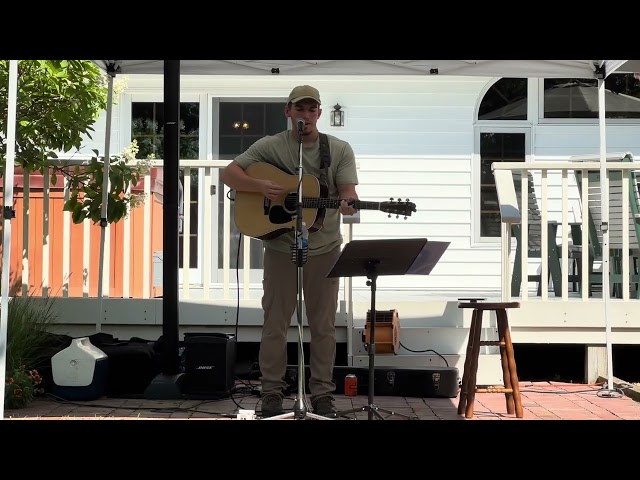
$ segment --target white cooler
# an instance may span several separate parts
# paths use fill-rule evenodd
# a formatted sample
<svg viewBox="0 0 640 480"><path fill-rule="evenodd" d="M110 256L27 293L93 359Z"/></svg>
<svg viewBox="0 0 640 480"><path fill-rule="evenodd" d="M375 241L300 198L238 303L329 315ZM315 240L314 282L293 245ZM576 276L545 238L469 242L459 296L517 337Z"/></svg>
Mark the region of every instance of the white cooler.
<svg viewBox="0 0 640 480"><path fill-rule="evenodd" d="M59 397L69 400L92 400L101 397L106 390L108 366L108 357L104 352L93 345L87 337L72 339L70 345L53 356L51 360L53 384L51 393Z"/></svg>

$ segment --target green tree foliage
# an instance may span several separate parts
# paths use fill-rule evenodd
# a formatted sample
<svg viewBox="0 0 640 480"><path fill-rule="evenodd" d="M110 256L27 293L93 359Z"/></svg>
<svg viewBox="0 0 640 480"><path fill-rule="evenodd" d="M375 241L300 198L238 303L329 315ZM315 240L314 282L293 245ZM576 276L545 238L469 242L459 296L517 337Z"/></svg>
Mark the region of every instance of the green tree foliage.
<svg viewBox="0 0 640 480"><path fill-rule="evenodd" d="M94 132L93 124L107 105L107 88L106 77L93 62L81 60L23 60L18 63L18 78L16 144L16 166L21 167L26 171L44 173L45 169L52 168L51 183L56 186L59 175L64 175L70 183L71 197L77 201L66 204L65 209L72 211L74 222L79 223L88 218L99 222L102 199L103 160L98 154L85 166L72 169L60 164L52 165L48 159L58 159L58 153L78 152L82 146L82 142ZM127 208L135 206L137 197L132 202L129 180L137 180L149 166L131 162L119 157L113 157L109 175L111 188L109 193L108 222L116 222L127 214ZM6 140L8 109L8 87L9 61L0 59L0 175L4 175L6 160ZM82 208L77 206L77 202L82 202Z"/></svg>

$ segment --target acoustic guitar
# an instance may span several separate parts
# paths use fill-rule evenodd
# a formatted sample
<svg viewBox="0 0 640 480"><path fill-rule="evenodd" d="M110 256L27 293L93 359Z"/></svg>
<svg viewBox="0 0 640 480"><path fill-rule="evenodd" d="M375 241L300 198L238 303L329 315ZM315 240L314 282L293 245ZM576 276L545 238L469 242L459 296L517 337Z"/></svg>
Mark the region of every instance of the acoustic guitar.
<svg viewBox="0 0 640 480"><path fill-rule="evenodd" d="M254 163L245 170L249 177L273 181L283 186L288 193L274 201L257 192L235 192L234 217L236 226L243 235L259 239L272 239L296 228L297 193L299 179L298 175L291 175L268 163ZM340 199L327 198L327 189L315 176L304 174L302 178L302 211L303 221L308 227L310 234L322 228L326 209L339 209ZM383 202L356 201L351 205L357 210L377 210L406 218L416 211L415 203L391 200Z"/></svg>

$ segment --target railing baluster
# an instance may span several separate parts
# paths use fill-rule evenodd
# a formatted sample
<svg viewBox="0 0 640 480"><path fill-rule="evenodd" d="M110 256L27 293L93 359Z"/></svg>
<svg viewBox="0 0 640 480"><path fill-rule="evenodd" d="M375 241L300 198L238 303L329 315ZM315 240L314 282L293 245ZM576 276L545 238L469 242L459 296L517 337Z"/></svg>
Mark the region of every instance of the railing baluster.
<svg viewBox="0 0 640 480"><path fill-rule="evenodd" d="M212 260L211 255L211 243L212 227L211 223L212 209L212 202L214 197L211 195L212 177L212 167L208 167L204 169L204 211L203 232L204 232L203 241L203 295L206 300L210 297L211 269Z"/></svg>
<svg viewBox="0 0 640 480"><path fill-rule="evenodd" d="M83 297L88 298L90 295L90 275L91 267L90 269L91 257L91 221L84 221L83 224Z"/></svg>
<svg viewBox="0 0 640 480"><path fill-rule="evenodd" d="M562 223L561 258L562 297L563 302L568 300L569 261L568 240L569 240L568 229L568 215L569 211L568 198L568 174L567 170L562 170Z"/></svg>
<svg viewBox="0 0 640 480"><path fill-rule="evenodd" d="M230 299L230 294L229 290L230 286L230 244L231 240L230 231L230 227L231 203L228 196L230 189L224 184L223 193L223 262L223 299ZM244 240L247 241L246 237Z"/></svg>
<svg viewBox="0 0 640 480"><path fill-rule="evenodd" d="M581 268L582 276L581 280L582 294L582 300L588 300L591 286L590 270L589 265L590 265L589 230L590 217L589 202L589 179L587 170L581 170L581 189L582 193L581 198L582 223L581 230L581 247L582 251L581 260Z"/></svg>
<svg viewBox="0 0 640 480"><path fill-rule="evenodd" d="M152 204L151 191L151 177L149 173L144 176L144 190L145 200L143 208L144 213L143 218L143 268L142 291L142 298L150 298L150 269L152 252L151 251L151 208Z"/></svg>
<svg viewBox="0 0 640 480"><path fill-rule="evenodd" d="M251 273L250 266L250 253L251 237L244 237L242 241L243 245L243 296L244 300L249 299L250 273ZM239 285L236 286L239 288Z"/></svg>
<svg viewBox="0 0 640 480"><path fill-rule="evenodd" d="M186 299L190 298L190 287L191 283L190 278L190 241L191 219L191 167L184 167L183 184L183 203L184 207L183 226L183 249L182 262L183 266L182 271L182 297Z"/></svg>
<svg viewBox="0 0 640 480"><path fill-rule="evenodd" d="M131 219L132 211L127 216L120 221L123 222L122 257L122 298L130 298L130 286L131 264L131 254L130 256L131 248Z"/></svg>
<svg viewBox="0 0 640 480"><path fill-rule="evenodd" d="M623 300L629 300L629 211L630 207L629 198L629 187L630 171L622 171L622 222L622 296Z"/></svg>
<svg viewBox="0 0 640 480"><path fill-rule="evenodd" d="M542 298L544 301L548 300L548 268L549 264L548 260L549 256L548 241L548 208L547 204L548 192L547 188L548 184L548 174L547 170L542 170L541 197L541 290Z"/></svg>
<svg viewBox="0 0 640 480"><path fill-rule="evenodd" d="M521 235L521 298L523 301L528 299L528 283L529 261L528 257L529 245L528 221L529 217L529 169L522 169L521 172L521 223L520 227ZM508 234L510 242L511 232L509 230Z"/></svg>

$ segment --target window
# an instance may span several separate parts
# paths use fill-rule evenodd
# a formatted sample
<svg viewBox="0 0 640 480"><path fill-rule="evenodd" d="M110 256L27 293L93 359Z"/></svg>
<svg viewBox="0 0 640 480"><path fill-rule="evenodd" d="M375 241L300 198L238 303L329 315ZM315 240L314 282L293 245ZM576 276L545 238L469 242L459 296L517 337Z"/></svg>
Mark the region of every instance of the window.
<svg viewBox="0 0 640 480"><path fill-rule="evenodd" d="M284 115L284 105L286 100L279 102L236 102L230 101L220 102L219 113L219 158L232 160L259 139L267 135L272 135L287 129L287 119ZM232 201L231 205L230 268L235 269L243 265L244 260L243 251L238 254L238 250L240 235L233 220L234 212L234 205ZM263 248L262 241L254 239L244 238L243 241L250 241L250 269L263 269ZM224 209L223 198L219 198L218 233L220 246L223 241L223 233ZM223 251L221 247L218 251L218 269L223 267ZM217 191L224 191L221 181Z"/></svg>
<svg viewBox="0 0 640 480"><path fill-rule="evenodd" d="M480 237L501 237L500 215L494 176L490 165L495 162L524 162L526 157L525 143L526 133L510 133L480 132ZM515 189L520 189L518 184Z"/></svg>
<svg viewBox="0 0 640 480"><path fill-rule="evenodd" d="M153 102L132 102L132 139L136 139L139 147L138 158L153 158L162 159L164 155L163 145L164 117L164 104ZM179 153L180 159L199 159L199 103L195 102L180 103L180 128ZM194 169L191 173L190 231L187 235L190 243L190 250L189 267L196 269L198 265L198 242L197 238L198 226L198 172ZM179 268L183 268L182 252L185 232L179 231ZM180 182L184 184L182 170L180 176Z"/></svg>
<svg viewBox="0 0 640 480"><path fill-rule="evenodd" d="M479 109L478 120L527 120L527 78L504 78L497 81L487 92L484 96Z"/></svg>
<svg viewBox="0 0 640 480"><path fill-rule="evenodd" d="M494 162L524 162L527 154L527 140L530 130L523 121L528 119L529 102L528 95L530 80L526 78L503 78L496 81L487 91L481 99L478 112L478 120L487 125L476 128L476 150L479 163L475 170L474 183L480 187L474 189L474 204L480 207L474 207L475 223L474 237L492 241L501 237L501 221L494 176L491 167Z"/></svg>
<svg viewBox="0 0 640 480"><path fill-rule="evenodd" d="M544 79L544 92L543 99L544 109L543 118L598 118L599 104L597 80L593 79ZM640 118L640 80L636 79L633 74L612 74L605 81L605 95L606 119L633 119Z"/></svg>

